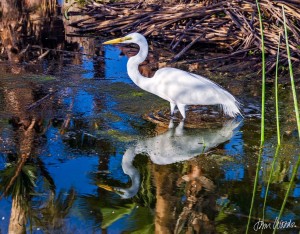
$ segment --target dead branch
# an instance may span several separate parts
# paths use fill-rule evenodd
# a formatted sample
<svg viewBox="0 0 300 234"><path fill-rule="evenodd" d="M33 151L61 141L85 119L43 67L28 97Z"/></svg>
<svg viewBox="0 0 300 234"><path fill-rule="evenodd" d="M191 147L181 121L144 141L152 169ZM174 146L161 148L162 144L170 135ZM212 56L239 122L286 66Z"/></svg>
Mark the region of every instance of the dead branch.
<svg viewBox="0 0 300 234"><path fill-rule="evenodd" d="M170 48L177 49L181 47L180 51L172 60L177 60L189 50L193 45L198 43L214 45L218 49L231 53L247 50L259 51L261 46L261 39L259 27L259 22L255 0L236 1L221 0L216 3L212 3L209 1L200 1L194 4L156 5L153 4L149 5L133 2L128 3L124 2L117 2L109 4L104 4L96 3L87 5L80 10L83 18L72 22L72 11L70 15L71 20L70 25L76 29L75 35L81 35L92 32L93 33L106 35L110 33L123 35L132 32L139 32L147 36L159 38L170 42ZM293 61L299 61L300 57L300 50L299 46L300 38L300 3L294 0L284 1L279 1L261 0L260 4L264 22L265 46L266 52L270 57L270 61L274 61L273 57L276 55L278 33L283 31L283 22L281 8L282 4L286 8L287 26L290 32L289 39L291 51ZM280 48L283 54L286 49L283 40Z"/></svg>

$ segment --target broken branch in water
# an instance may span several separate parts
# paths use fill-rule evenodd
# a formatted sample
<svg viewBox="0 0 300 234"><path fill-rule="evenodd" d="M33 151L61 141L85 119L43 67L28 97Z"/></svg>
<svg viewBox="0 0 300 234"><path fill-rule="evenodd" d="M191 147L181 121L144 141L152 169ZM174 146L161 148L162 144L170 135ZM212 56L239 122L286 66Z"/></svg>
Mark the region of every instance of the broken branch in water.
<svg viewBox="0 0 300 234"><path fill-rule="evenodd" d="M42 98L28 106L27 109L28 110L30 110L37 107L38 106L44 101L46 100L56 93L58 91L54 91L46 95Z"/></svg>

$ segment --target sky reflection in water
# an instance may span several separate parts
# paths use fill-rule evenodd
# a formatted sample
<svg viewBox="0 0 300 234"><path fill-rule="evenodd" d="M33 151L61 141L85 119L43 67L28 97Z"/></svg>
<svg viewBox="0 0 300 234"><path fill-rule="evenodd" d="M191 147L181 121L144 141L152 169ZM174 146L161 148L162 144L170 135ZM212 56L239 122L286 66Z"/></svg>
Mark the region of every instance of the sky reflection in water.
<svg viewBox="0 0 300 234"><path fill-rule="evenodd" d="M201 145L202 133L210 130L186 129L182 136L187 138L187 145L198 138L200 151L213 153L197 157L198 162L192 160L171 165L159 166L148 162L138 161L136 169L141 177L142 184L137 196L131 200L123 200L114 193L98 187L96 183L122 188L129 188L132 184L130 179L122 170L123 155L130 147L153 140L147 147L155 146L155 141L166 141L166 149L172 141L175 151L170 150L170 157L180 151L174 135L164 138L160 138L168 133L153 134L155 127L142 119L140 113L133 115L123 109L119 110L118 102L122 99L122 93L141 91L133 85L126 72L127 56L120 56L120 50L115 47L107 46L104 53L105 61L103 80L93 80L96 70L94 66L97 61L84 57L74 78L71 65L64 68L64 77L59 79L67 79L72 80L59 90L63 97L59 112L64 114L55 114L49 118L57 118L60 123L69 114L69 124L63 135L61 131L61 125L51 125L45 134L45 143L38 147L38 156L42 159L55 183L56 191L63 191L67 193L73 187L76 192L76 201L72 207L65 225L67 230L75 229L89 233L93 230L100 232L101 221L110 224L106 227L109 233L120 233L125 230L130 231L155 223L164 222L166 226L174 226L180 213L176 213L177 217L167 219L163 214L160 221L156 221L158 217L154 210L159 211L158 203L180 210L185 204L179 202L187 196L184 186L180 185L169 188L159 187L160 182L164 177L159 177L166 173L171 177L166 179L166 183L180 184L181 176L186 184L193 182L194 177L189 171L198 170L198 177L206 180L206 184L202 181L201 186L218 198L222 196L229 196L233 209L237 209L242 213L247 213L250 201L252 181L248 176L253 174L253 166L249 161L257 151L250 148L245 153L244 131L248 131L247 136L251 135L251 130L244 128L248 120L242 121L231 136L219 141L206 149ZM10 199L1 199L0 204L0 226L3 233L7 232L10 213ZM228 230L234 225L237 229L245 227L246 219L242 223L233 215L230 221L219 222L227 227L223 230ZM89 215L96 216L99 212L119 216L111 219L111 224L108 220L91 219ZM13 139L12 131L6 131L12 127L4 124L1 128L1 139ZM0 170L4 169L7 154L2 148L0 160ZM192 158L202 153L197 152L185 158L162 164L169 164ZM293 190L293 197L299 199L300 195L300 188L299 183ZM170 199L163 199L158 191L170 194ZM116 92L106 89L113 84L120 89ZM268 207L267 214L274 217L274 207ZM293 211L286 216L297 220L299 215L293 215ZM151 149L136 150L137 154L151 151ZM243 201L244 189L248 192L247 201ZM149 183L152 189L141 192ZM146 174L150 173L150 180L146 183ZM128 105L137 105L139 97L135 97L137 101ZM214 184L218 189L212 189L209 184ZM165 209L166 216L172 216L166 212L171 210ZM230 198L232 194L239 198ZM136 208L144 204L145 208ZM159 100L152 97L154 102ZM220 136L216 135L211 141ZM150 201L153 196L155 201ZM185 150L191 150L191 146ZM203 168L199 169L199 163ZM252 169L248 170L249 164ZM235 188L244 187L240 190ZM149 206L145 205L149 201Z"/></svg>

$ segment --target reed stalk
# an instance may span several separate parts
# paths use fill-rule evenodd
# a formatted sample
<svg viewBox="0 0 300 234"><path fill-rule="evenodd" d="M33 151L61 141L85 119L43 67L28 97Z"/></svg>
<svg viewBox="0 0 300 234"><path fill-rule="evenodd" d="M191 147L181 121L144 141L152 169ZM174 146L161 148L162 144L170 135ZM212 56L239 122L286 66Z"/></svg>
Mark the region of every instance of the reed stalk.
<svg viewBox="0 0 300 234"><path fill-rule="evenodd" d="M288 57L289 71L291 83L292 93L293 95L294 107L296 118L297 125L298 131L298 135L300 141L300 120L298 104L296 90L294 79L293 70L292 66L290 50L288 36L286 22L286 18L285 13L283 5L282 7L284 22L284 28L286 44L287 55Z"/></svg>
<svg viewBox="0 0 300 234"><path fill-rule="evenodd" d="M286 18L284 8L282 5L282 11L284 22L284 29L286 45L287 54L289 67L289 71L291 83L292 93L293 94L294 108L296 116L296 119L298 132L299 142L300 140L300 119L299 114L298 103L296 94L296 90L294 81L293 70L291 60L290 50L289 45L287 28L286 23ZM298 159L296 165L294 165L291 177L282 205L278 216L278 220L280 220L282 216L287 200L289 195L299 167L300 163L300 156L299 154ZM276 233L277 229L276 227L273 231L273 233Z"/></svg>
<svg viewBox="0 0 300 234"><path fill-rule="evenodd" d="M272 162L271 169L269 176L265 193L263 207L263 212L262 219L264 222L265 216L265 210L269 188L275 165L275 163L277 159L279 153L281 141L280 132L280 128L279 111L279 107L278 88L278 73L279 61L280 49L281 33L279 33L278 45L277 52L276 64L275 73L275 99L276 119L276 123L277 141L277 145L274 157Z"/></svg>
<svg viewBox="0 0 300 234"><path fill-rule="evenodd" d="M279 103L278 86L278 71L279 63L280 47L281 37L281 33L279 33L278 45L277 52L276 64L275 73L275 101L276 119L277 137L277 145L280 145L281 143L280 128L279 111Z"/></svg>
<svg viewBox="0 0 300 234"><path fill-rule="evenodd" d="M260 7L258 0L256 0L256 2L258 13L260 29L261 38L261 42L262 62L262 101L261 106L262 104L261 111L261 131L260 148L257 163L256 172L253 189L251 202L246 231L248 234L252 214L255 198L256 193L257 191L257 187L261 162L262 160L263 147L265 138L264 140L265 133L264 135L265 129L265 86L266 86L265 82L266 72L265 53L263 25Z"/></svg>

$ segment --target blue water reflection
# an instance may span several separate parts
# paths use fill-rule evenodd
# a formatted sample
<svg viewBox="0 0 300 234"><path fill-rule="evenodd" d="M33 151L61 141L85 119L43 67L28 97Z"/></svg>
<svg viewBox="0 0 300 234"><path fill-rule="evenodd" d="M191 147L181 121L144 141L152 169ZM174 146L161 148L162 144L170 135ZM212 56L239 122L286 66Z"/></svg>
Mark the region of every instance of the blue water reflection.
<svg viewBox="0 0 300 234"><path fill-rule="evenodd" d="M244 148L243 133L241 129L243 125L243 121L238 128L236 134L230 139L228 143L226 143L224 147L226 154L231 155L229 156L241 158L244 156ZM236 162L234 166L230 165L229 167L224 168L225 172L225 178L223 178L227 181L240 181L244 179L245 169L245 165L243 164L238 164Z"/></svg>
<svg viewBox="0 0 300 234"><path fill-rule="evenodd" d="M91 79L95 77L94 66L94 62L90 59L89 59L85 56L83 56L83 61L82 66L85 71L85 72L82 76L82 78Z"/></svg>
<svg viewBox="0 0 300 234"><path fill-rule="evenodd" d="M121 55L121 51L117 49L113 46L105 46L104 50L105 52L105 77L108 79L112 79L112 81L128 83L132 83L131 79L129 78L127 74L127 70L126 66L128 59L125 55Z"/></svg>
<svg viewBox="0 0 300 234"><path fill-rule="evenodd" d="M220 133L217 128L209 129L185 129L186 133L166 128L163 132L156 133L156 125L151 125L142 119L141 115L128 112L125 108L118 108L118 100L123 99L109 86L113 84L123 92L126 93L134 87L126 71L127 56L122 56L118 48L108 45L104 50L105 66L101 68L104 72L104 77L101 81L93 79L96 73L95 60L84 56L79 64L73 64L69 61L65 62L63 71L54 74L65 74L57 79L63 80L59 94L54 101L53 116L46 117L44 121L49 120L50 124L42 135L43 140L36 144L36 157L42 160L53 180L56 188L56 195L60 191L68 191L73 187L76 192L76 199L65 221L68 229L99 233L105 216L111 218L107 229L108 233L120 233L154 226L156 204L160 204L181 210L189 200L186 187L201 178L206 184L202 181L204 198L199 195L199 201L213 194L212 200L226 200L226 205L233 204L240 209L243 214L247 215L250 199L244 199L244 196L249 196L255 167L257 151L247 144L252 136L256 136L251 129L247 129L247 119L243 120L236 129L232 127L226 136L226 131ZM16 154L17 150L14 140L16 134L7 120L0 127L1 135L0 170L6 169L8 154ZM122 200L113 188L129 188L134 185L133 179L123 171L124 155L130 149L136 147L137 149L131 163L140 176L136 181L140 182L134 195ZM3 198L0 202L0 232L7 232L12 200ZM270 219L276 217L277 211L271 203L267 208L267 214ZM295 200L300 198L300 185L296 184L292 191L292 196ZM264 163L273 153L273 149L264 153ZM233 223L239 227L244 226L245 220L237 220ZM286 216L295 219L299 218L294 211L286 214ZM279 199L272 188L270 192L271 199ZM163 187L158 188L159 184L163 179L165 183ZM103 186L107 191L98 185L113 185L110 188ZM182 157L177 160L175 156L180 152ZM11 139L10 145L6 143L3 139ZM269 140L267 147L271 146L274 140ZM175 220L170 220L172 227L176 224ZM288 165L285 169L290 171L288 177L292 172ZM266 187L262 186L261 198ZM229 194L228 198L224 198L224 194ZM158 155L161 151L166 155ZM178 219L179 213L174 211ZM159 100L154 97L153 102ZM141 205L143 209L136 208ZM243 189L248 189L246 194ZM10 147L10 153L6 151ZM165 173L165 177L159 177ZM87 203L83 207L82 202Z"/></svg>

